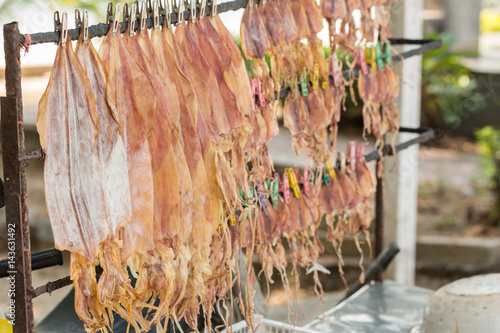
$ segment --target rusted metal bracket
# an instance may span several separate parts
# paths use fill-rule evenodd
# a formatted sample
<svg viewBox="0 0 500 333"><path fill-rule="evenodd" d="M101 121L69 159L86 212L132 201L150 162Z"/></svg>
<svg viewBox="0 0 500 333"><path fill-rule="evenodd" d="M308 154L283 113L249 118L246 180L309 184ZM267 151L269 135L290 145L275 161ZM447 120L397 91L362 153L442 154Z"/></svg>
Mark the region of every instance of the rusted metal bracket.
<svg viewBox="0 0 500 333"><path fill-rule="evenodd" d="M28 219L27 192L26 178L23 163L19 161L19 156L25 155L21 77L20 48L23 37L19 32L17 22L4 25L5 77L7 97L1 97L1 128L3 167L5 186L5 207L8 245L9 273L9 305L13 304L14 309L13 313L7 311L7 318L14 321L13 329L15 333L21 333L34 332L34 323L32 297L34 291L32 287L31 272L31 262L30 235Z"/></svg>

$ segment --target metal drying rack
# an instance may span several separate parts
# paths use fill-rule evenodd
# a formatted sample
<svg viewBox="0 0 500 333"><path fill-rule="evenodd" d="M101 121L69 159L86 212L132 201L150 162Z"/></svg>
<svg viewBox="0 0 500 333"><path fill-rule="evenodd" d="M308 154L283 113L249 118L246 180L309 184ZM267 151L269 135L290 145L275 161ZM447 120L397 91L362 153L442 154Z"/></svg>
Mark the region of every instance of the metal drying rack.
<svg viewBox="0 0 500 333"><path fill-rule="evenodd" d="M0 194L0 208L5 204L8 247L8 258L0 262L0 278L7 276L15 289L9 303L15 305L15 324L13 328L14 333L34 332L33 299L42 294L51 292L71 284L69 276L45 284L35 289L32 284L32 271L39 269L62 264L62 254L59 250L51 249L31 253L28 217L27 186L25 171L31 159L40 159L44 156L40 149L26 154L25 143L21 80L21 69L20 50L27 46L46 43L57 43L60 39L60 31L43 32L25 35L19 31L17 21L3 26L4 40L6 97L1 97L1 130L4 179L4 192ZM392 155L412 145L423 143L434 138L434 132L429 129L400 128L400 132L411 132L419 134L415 139L397 145L394 151L389 145L365 155L367 161L379 160L382 155ZM375 255L381 254L383 241L384 179L378 178L376 197L375 236ZM441 40L417 40L396 38L391 40L392 44L411 44L420 46L414 49L392 57L393 62L397 62L441 47ZM217 5L217 11L221 13L246 7L247 0L235 0ZM103 23L88 27L89 38L102 37L108 32L110 25ZM67 30L71 40L78 40L80 33L80 28ZM175 11L170 17L174 25L178 20L178 15ZM148 29L153 27L153 18L147 18L146 22ZM210 14L213 2L205 7L206 14ZM189 19L190 10L184 10L183 19ZM278 96L282 98L287 95L288 90L283 89ZM121 24L121 34L127 30L127 23ZM163 24L165 17L164 13L160 13L160 24ZM354 75L358 76L358 71L354 70ZM342 74L348 78L347 71Z"/></svg>

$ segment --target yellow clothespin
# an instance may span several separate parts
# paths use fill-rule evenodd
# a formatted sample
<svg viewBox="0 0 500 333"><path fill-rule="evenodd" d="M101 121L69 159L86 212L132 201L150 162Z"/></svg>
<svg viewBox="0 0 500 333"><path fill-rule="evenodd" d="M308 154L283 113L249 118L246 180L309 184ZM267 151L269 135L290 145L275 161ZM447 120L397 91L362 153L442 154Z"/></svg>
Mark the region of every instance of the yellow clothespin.
<svg viewBox="0 0 500 333"><path fill-rule="evenodd" d="M371 54L370 64L373 72L376 73L377 73L377 69L376 54L376 48L373 46L370 48Z"/></svg>
<svg viewBox="0 0 500 333"><path fill-rule="evenodd" d="M313 90L318 90L319 86L319 64L317 63L315 63L313 69L313 75L312 82Z"/></svg>
<svg viewBox="0 0 500 333"><path fill-rule="evenodd" d="M333 179L337 180L337 177L334 169L328 155L325 156L327 170L329 174Z"/></svg>
<svg viewBox="0 0 500 333"><path fill-rule="evenodd" d="M300 190L295 173L295 172L292 168L288 168L284 170L288 175L290 187L292 190L296 198L300 198L301 194Z"/></svg>

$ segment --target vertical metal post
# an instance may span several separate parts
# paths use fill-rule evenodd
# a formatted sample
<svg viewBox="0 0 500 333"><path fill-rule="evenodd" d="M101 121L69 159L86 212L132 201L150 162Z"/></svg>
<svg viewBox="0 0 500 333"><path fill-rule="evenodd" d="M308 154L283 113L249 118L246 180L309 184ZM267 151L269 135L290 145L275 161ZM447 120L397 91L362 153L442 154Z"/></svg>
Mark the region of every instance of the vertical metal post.
<svg viewBox="0 0 500 333"><path fill-rule="evenodd" d="M17 22L4 25L5 76L7 97L1 97L1 124L3 168L5 184L5 204L9 258L9 295L10 301L9 305L13 305L7 312L7 318L12 320L14 324L14 333L34 332L34 322L32 300L33 290L31 278L31 259L30 238L28 216L26 179L24 167L24 163L18 159L25 154L21 78L20 48L23 37L19 32Z"/></svg>
<svg viewBox="0 0 500 333"><path fill-rule="evenodd" d="M385 186L384 171L385 161L383 157L381 160L377 161L376 167L377 187L376 185L375 219L375 256L378 257L382 253L384 246L384 216ZM383 270L381 269L376 273L375 277L375 281L379 281L379 282L383 280Z"/></svg>

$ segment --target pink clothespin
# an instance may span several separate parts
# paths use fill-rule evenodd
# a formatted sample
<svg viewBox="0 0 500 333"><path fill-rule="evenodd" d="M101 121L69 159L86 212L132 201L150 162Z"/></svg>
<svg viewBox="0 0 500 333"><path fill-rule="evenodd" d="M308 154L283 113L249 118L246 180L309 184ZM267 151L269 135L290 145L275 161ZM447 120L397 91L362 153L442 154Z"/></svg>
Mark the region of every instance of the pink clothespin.
<svg viewBox="0 0 500 333"><path fill-rule="evenodd" d="M358 152L357 159L359 163L362 163L364 159L364 153L365 143L363 142L361 142L359 146Z"/></svg>
<svg viewBox="0 0 500 333"><path fill-rule="evenodd" d="M256 92L257 94L256 87L256 82L254 77L252 76L250 76L250 83L252 95L254 100L255 100Z"/></svg>
<svg viewBox="0 0 500 333"><path fill-rule="evenodd" d="M308 168L306 167L304 167L303 172L303 177L301 177L300 171L298 167L299 166L294 166L294 170L296 175L297 181L300 184L302 184L303 188L302 190L305 195L309 196L310 192L310 188L308 178Z"/></svg>
<svg viewBox="0 0 500 333"><path fill-rule="evenodd" d="M357 142L355 141L350 141L348 144L347 159L348 159L351 170L354 171L356 170L357 150Z"/></svg>
<svg viewBox="0 0 500 333"><path fill-rule="evenodd" d="M285 203L289 203L290 201L289 182L288 178L288 174L286 173L283 174L283 181L282 183L278 173L274 173L274 178L278 180L279 187L279 191L283 193L283 196Z"/></svg>
<svg viewBox="0 0 500 333"><path fill-rule="evenodd" d="M364 76L368 74L368 67L365 60L365 54L363 48L360 47L359 50L359 57L358 61L360 66L361 66L361 70Z"/></svg>
<svg viewBox="0 0 500 333"><path fill-rule="evenodd" d="M257 78L257 90L259 105L260 107L264 107L266 104L265 98L263 90L262 81L259 75Z"/></svg>

